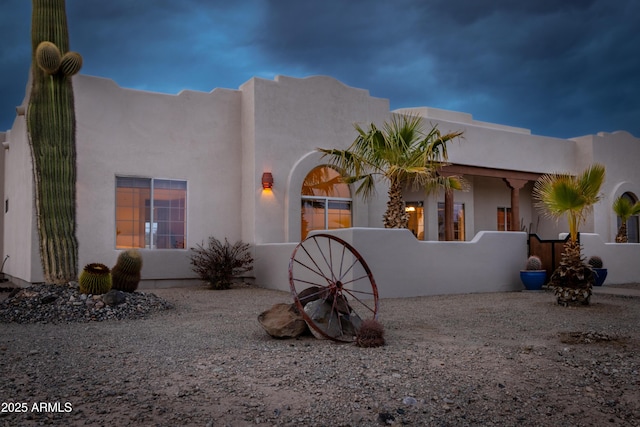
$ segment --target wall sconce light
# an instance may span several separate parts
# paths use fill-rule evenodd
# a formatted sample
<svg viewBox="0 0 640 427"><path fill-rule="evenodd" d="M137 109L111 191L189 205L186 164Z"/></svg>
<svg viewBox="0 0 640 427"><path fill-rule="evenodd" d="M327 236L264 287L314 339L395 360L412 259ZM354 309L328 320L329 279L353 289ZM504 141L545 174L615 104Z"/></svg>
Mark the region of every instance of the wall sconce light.
<svg viewBox="0 0 640 427"><path fill-rule="evenodd" d="M24 116L25 114L26 109L24 105L21 105L16 107L16 112L18 116Z"/></svg>
<svg viewBox="0 0 640 427"><path fill-rule="evenodd" d="M264 172L262 176L262 185L263 189L271 189L273 186L274 180L271 172Z"/></svg>

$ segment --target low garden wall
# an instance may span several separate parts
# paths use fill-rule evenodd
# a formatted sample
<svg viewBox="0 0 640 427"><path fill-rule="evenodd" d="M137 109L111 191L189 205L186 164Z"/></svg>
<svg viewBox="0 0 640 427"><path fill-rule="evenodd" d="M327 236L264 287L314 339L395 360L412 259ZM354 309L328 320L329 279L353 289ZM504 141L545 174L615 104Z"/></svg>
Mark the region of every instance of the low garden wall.
<svg viewBox="0 0 640 427"><path fill-rule="evenodd" d="M381 298L391 298L460 293L516 291L523 289L519 277L519 271L524 266L527 255L527 235L523 232L498 232L486 231L478 233L471 242L418 241L407 229L348 228L321 232L341 238L353 246L365 260L372 272ZM256 285L268 288L289 291L288 266L290 257L296 245L292 243L255 245L255 271Z"/></svg>
<svg viewBox="0 0 640 427"><path fill-rule="evenodd" d="M636 243L606 243L599 234L587 233L580 233L580 241L583 247L583 253L587 259L591 256L595 255L601 257L605 267L608 271L605 286L610 285L630 283L640 283L640 244Z"/></svg>

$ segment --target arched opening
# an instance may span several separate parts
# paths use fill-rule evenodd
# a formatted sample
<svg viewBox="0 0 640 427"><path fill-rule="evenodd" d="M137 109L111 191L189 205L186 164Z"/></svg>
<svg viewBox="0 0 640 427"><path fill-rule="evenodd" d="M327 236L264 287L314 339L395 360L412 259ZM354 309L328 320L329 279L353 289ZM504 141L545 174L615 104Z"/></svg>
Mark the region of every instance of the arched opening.
<svg viewBox="0 0 640 427"><path fill-rule="evenodd" d="M330 166L317 166L308 173L303 182L301 193L301 239L305 239L310 231L351 227L352 223L352 203L350 187L343 181L339 172Z"/></svg>
<svg viewBox="0 0 640 427"><path fill-rule="evenodd" d="M639 215L632 215L627 221L627 237L629 243L640 243L639 219ZM629 201L632 205L636 203L639 199L633 193L629 192L625 192L621 196ZM621 218L619 216L617 219L617 226L619 229L622 224Z"/></svg>

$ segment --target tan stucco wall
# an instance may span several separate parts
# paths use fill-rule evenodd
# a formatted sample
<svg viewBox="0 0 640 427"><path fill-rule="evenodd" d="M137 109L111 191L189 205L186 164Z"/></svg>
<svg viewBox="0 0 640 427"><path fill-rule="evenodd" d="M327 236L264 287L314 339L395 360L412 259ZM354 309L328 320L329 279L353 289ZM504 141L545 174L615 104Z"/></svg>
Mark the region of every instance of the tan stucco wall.
<svg viewBox="0 0 640 427"><path fill-rule="evenodd" d="M4 188L3 211L4 212L4 201L8 200L9 208L7 212L3 214L4 224L3 249L4 253L3 257L10 255L4 267L4 272L16 279L17 282L43 282L43 277L39 254L39 247L34 207L33 181L30 150L26 130L26 121L24 115L20 115L15 118L11 131L7 132L4 154ZM27 105L25 100L22 105Z"/></svg>
<svg viewBox="0 0 640 427"><path fill-rule="evenodd" d="M638 163L640 156L640 138L636 138L627 132L602 133L576 138L575 139L578 149L578 158L582 169L591 162L596 161L602 163L606 168L606 180L602 189L602 200L594 206L593 215L583 230L601 235L605 242L614 242L617 231L617 219L612 209L612 204L614 200L625 192L630 192L640 198L640 170Z"/></svg>
<svg viewBox="0 0 640 427"><path fill-rule="evenodd" d="M175 96L123 89L110 80L80 75L76 82L78 177L78 230L80 267L91 262L100 262L113 266L119 252L115 248L115 176L132 176L183 180L187 180L187 250L142 250L144 262L142 274L144 280L193 277L188 260L188 248L204 242L210 235L234 241L241 238L241 225L238 217L241 207L238 196L241 190L240 95L237 91L218 90L208 93L185 91Z"/></svg>
<svg viewBox="0 0 640 427"><path fill-rule="evenodd" d="M270 243L297 242L300 237L300 188L305 175L315 166L326 163L315 150L319 147L346 148L355 138L354 124L382 123L390 117L389 100L371 97L367 90L351 88L330 77L319 76L302 79L279 76L272 80L253 78L236 90L218 89L208 93L188 91L171 95L124 89L108 79L81 75L74 77L77 116L79 269L89 262L115 263L115 179L116 175L186 180L188 184L187 249L206 240L210 236L242 241L273 249ZM615 219L609 207L613 198L627 190L640 196L640 171L635 164L640 156L640 141L625 132L589 136L568 140L531 135L529 130L475 121L469 114L426 108L411 109L445 132L464 130L464 139L449 145L449 160L456 164L541 173L561 171L576 172L595 160L607 165L606 197L581 231L601 233L608 242L615 233ZM11 256L4 271L26 281L41 281L37 234L34 224L31 166L24 116L18 116L10 132L6 133L4 198L9 200L9 211L4 216L3 251ZM454 200L466 203L466 239L471 242L479 231L495 229L495 206L510 204L508 187L498 179L470 178L472 192L455 192ZM145 263L142 279L152 282L193 278L188 259L188 249L180 250L142 250ZM377 198L367 201L353 195L353 224L357 227L380 227L386 204L386 186L380 183ZM427 239L437 240L437 202L444 200L442 193L429 196L421 195L425 203ZM521 192L521 217L536 226L538 214L531 203L529 183ZM563 230L564 225L546 221L539 229L547 239ZM260 180L263 172L272 172L275 181L273 191L262 191ZM419 251L430 246L416 246Z"/></svg>
<svg viewBox="0 0 640 427"><path fill-rule="evenodd" d="M458 293L515 291L522 289L519 277L519 271L527 255L526 234L519 232L481 232L468 242L418 241L409 230L370 228L352 228L322 232L341 238L353 246L369 266L381 298L393 298ZM256 246L256 268L257 284L271 289L290 290L287 265L296 244L266 244ZM323 258L312 253L318 260Z"/></svg>
<svg viewBox="0 0 640 427"><path fill-rule="evenodd" d="M325 163L313 150L317 148L347 148L355 138L354 123L382 122L390 116L388 100L370 97L367 90L351 88L332 78L319 76L300 79L278 76L275 80L253 79L242 87L243 97L253 100L254 119L250 122L252 127L248 132L256 139L242 141L248 152L253 150L253 160L244 159L244 180L250 180L250 184L243 186L247 191L243 197L247 206L255 205L254 218L243 218L244 226L256 230L253 238L255 243L298 241L300 237L300 192L303 179L313 167ZM378 207L387 202L376 200L363 204L361 200L355 200L354 210L357 222L364 226L376 226L383 216ZM272 191L264 192L259 188L262 172L272 172L275 182ZM378 190L383 194L387 191L382 187ZM245 215L251 215L252 210L248 209Z"/></svg>

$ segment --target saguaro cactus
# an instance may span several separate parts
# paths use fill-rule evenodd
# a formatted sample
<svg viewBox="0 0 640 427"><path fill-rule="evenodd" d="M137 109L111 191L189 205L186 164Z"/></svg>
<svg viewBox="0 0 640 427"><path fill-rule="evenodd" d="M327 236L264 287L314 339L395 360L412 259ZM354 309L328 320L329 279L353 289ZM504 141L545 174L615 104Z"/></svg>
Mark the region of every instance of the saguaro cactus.
<svg viewBox="0 0 640 427"><path fill-rule="evenodd" d="M46 283L61 284L77 278L78 248L76 236L76 164L74 99L71 76L80 70L82 59L79 54L70 51L65 6L65 0L32 0L32 81L27 116L27 127L32 158L35 187L35 201L41 260Z"/></svg>

